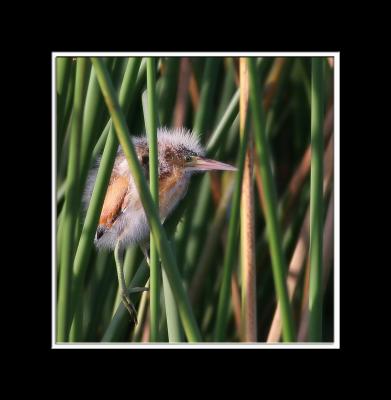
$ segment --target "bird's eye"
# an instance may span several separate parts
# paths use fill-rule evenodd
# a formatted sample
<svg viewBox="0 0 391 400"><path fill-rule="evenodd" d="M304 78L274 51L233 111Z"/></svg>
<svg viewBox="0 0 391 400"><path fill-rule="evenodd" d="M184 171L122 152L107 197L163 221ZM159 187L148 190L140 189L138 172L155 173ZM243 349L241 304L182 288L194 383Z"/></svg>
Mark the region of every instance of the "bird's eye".
<svg viewBox="0 0 391 400"><path fill-rule="evenodd" d="M143 165L147 165L149 162L149 156L147 155L143 155L141 161Z"/></svg>
<svg viewBox="0 0 391 400"><path fill-rule="evenodd" d="M187 162L191 162L193 157L189 155L188 155L186 156L185 157L185 161Z"/></svg>

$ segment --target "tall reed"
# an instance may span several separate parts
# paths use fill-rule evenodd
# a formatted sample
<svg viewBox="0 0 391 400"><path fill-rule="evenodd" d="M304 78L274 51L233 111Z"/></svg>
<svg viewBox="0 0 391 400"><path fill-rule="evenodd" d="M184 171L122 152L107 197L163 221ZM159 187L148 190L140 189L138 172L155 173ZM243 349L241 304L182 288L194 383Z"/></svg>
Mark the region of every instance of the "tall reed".
<svg viewBox="0 0 391 400"><path fill-rule="evenodd" d="M251 111L253 119L256 148L262 179L265 204L265 215L268 233L268 237L272 262L274 281L278 299L281 305L281 310L283 325L283 335L284 341L291 342L295 340L295 332L293 322L292 312L290 304L285 280L287 272L285 258L283 253L281 231L277 215L277 199L275 185L271 168L271 163L265 128L265 118L259 90L260 85L258 76L256 73L255 63L254 59L248 58L250 82L250 91Z"/></svg>
<svg viewBox="0 0 391 400"><path fill-rule="evenodd" d="M187 336L190 341L198 341L202 339L187 296L184 290L176 264L164 230L161 225L158 211L155 207L147 186L146 180L139 164L135 150L130 138L129 132L108 73L106 68L102 61L97 58L92 58L92 60L103 94L114 124L116 132L129 164L130 170L133 176L153 235L164 267L174 292L182 322Z"/></svg>
<svg viewBox="0 0 391 400"><path fill-rule="evenodd" d="M322 335L322 257L323 235L323 192L322 188L323 182L323 136L322 132L324 115L324 84L323 79L324 59L320 57L313 57L312 62L311 109L311 167L310 232L310 275L309 298L310 324L309 322L309 340L314 342L321 341Z"/></svg>

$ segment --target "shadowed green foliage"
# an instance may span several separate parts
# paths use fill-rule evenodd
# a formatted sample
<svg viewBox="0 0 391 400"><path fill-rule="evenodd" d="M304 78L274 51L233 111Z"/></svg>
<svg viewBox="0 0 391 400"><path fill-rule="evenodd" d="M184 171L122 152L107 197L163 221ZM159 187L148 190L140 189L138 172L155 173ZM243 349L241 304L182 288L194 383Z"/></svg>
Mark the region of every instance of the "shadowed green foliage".
<svg viewBox="0 0 391 400"><path fill-rule="evenodd" d="M240 203L243 166L249 136L254 139L254 210L255 228L257 341L267 341L278 301L280 305L283 341L307 340L317 342L333 342L333 257L322 250L332 248L325 218L333 198L332 166L325 155L333 133L327 122L333 106L333 68L325 58L283 58L269 57L248 59L250 102L244 138L239 136L239 59L230 57L193 57L186 60L182 57L106 57L86 58L69 56L55 59L56 75L56 213L56 341L61 342L100 342L104 343L140 341L179 342L238 342L243 340L240 332L241 300ZM123 148L151 227L150 269L139 247L127 248L123 263L129 295L137 310L139 323L136 329L120 299L113 252L97 252L94 246L95 234L119 143ZM194 176L185 197L162 225L157 210L157 150L156 133L159 126L172 127L178 106L183 112L183 125L196 133L205 147L206 156L236 166L238 172L218 171ZM287 275L295 248L303 240L300 228L309 209L311 223L309 227L310 245L304 248L303 262L296 276ZM147 182L135 153L131 136L146 133L150 147L149 168L151 179ZM91 198L86 210L82 207L88 172L98 161L99 167ZM295 281L294 294L288 296L287 277ZM148 285L151 291L143 294L130 289ZM312 156L305 155L312 144ZM325 182L325 176L331 176L330 183Z"/></svg>

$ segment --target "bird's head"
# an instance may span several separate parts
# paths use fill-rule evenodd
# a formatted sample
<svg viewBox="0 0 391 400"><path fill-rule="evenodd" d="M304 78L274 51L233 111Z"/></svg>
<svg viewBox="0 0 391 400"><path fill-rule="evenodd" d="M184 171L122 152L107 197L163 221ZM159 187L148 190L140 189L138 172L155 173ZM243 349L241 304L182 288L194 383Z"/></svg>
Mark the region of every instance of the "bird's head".
<svg viewBox="0 0 391 400"><path fill-rule="evenodd" d="M174 129L158 128L158 150L159 172L159 177L163 178L169 175L190 175L194 173L215 170L237 171L236 167L214 160L205 158L205 150L199 142L198 136L184 128ZM148 171L149 159L149 154L148 145L145 137L144 140L136 142L136 146L138 149L138 156L144 170Z"/></svg>

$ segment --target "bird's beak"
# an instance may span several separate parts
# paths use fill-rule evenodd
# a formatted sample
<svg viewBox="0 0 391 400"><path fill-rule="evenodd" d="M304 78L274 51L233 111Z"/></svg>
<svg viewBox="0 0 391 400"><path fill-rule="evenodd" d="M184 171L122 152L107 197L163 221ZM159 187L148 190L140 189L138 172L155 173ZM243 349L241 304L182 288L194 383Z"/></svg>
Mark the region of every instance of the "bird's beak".
<svg viewBox="0 0 391 400"><path fill-rule="evenodd" d="M208 159L201 157L196 157L190 162L186 163L186 167L190 170L197 171L220 170L233 171L237 171L237 168L234 167L228 164L223 163L215 160Z"/></svg>

